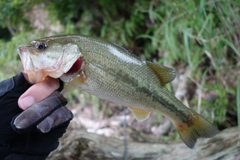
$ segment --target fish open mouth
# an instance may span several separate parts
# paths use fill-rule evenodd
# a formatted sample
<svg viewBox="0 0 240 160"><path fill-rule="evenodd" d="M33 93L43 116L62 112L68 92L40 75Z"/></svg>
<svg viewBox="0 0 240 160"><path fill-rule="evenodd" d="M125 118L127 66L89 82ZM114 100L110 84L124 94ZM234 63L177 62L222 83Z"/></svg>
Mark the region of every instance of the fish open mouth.
<svg viewBox="0 0 240 160"><path fill-rule="evenodd" d="M71 81L74 77L78 75L81 69L81 68L83 61L81 57L77 59L69 70L60 77L61 80L65 82L67 82Z"/></svg>
<svg viewBox="0 0 240 160"><path fill-rule="evenodd" d="M70 69L66 74L72 74L78 72L80 70L82 63L82 58L81 57L77 59Z"/></svg>

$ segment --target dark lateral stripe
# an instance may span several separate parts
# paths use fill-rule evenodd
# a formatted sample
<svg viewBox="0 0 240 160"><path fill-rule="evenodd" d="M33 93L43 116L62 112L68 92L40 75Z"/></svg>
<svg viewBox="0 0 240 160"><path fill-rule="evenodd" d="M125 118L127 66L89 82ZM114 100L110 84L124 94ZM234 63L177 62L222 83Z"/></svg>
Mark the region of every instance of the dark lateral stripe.
<svg viewBox="0 0 240 160"><path fill-rule="evenodd" d="M159 104L163 107L164 107L171 112L173 112L177 117L181 117L181 118L184 122L188 122L189 120L189 115L188 115L181 110L177 108L174 104L169 101L170 99L171 101L171 96L168 100L159 95L160 94L156 92L158 91L150 91L149 88L145 87L141 87L138 85L138 81L131 75L127 74L124 70L117 68L113 68L101 67L102 70L112 76L115 77L115 83L121 82L126 84L126 86L130 86L134 87L136 92L140 92L141 93L147 97L152 97L152 100ZM95 67L99 67L101 66L97 66ZM172 95L168 95L166 96L170 96ZM98 64L100 63L95 63ZM158 107L157 105L156 108ZM94 64L93 62L92 64Z"/></svg>
<svg viewBox="0 0 240 160"><path fill-rule="evenodd" d="M158 96L160 95L155 91L151 92L148 88L144 87L141 87L136 89L137 92L141 92L147 96L150 97L152 97L152 100L158 103L163 107L164 107L171 112L173 112L178 117L182 117L180 118L184 121L182 122L188 122L189 120L189 115L186 115L186 113L179 109L172 103L170 102L166 99L165 100L162 96ZM158 107L157 105L156 107Z"/></svg>

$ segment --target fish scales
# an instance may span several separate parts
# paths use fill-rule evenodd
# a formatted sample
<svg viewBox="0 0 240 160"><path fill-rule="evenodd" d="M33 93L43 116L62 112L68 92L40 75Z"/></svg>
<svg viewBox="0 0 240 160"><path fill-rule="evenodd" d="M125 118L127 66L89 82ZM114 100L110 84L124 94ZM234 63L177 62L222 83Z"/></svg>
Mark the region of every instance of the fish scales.
<svg viewBox="0 0 240 160"><path fill-rule="evenodd" d="M218 130L209 122L194 111L188 108L171 93L164 85L170 82L175 78L176 74L173 69L150 62L144 61L129 53L126 49L113 43L108 42L102 39L77 35L66 35L64 36L56 36L39 39L31 42L29 46L19 48L18 50L24 66L24 71L31 77L34 83L41 81L47 76L55 78L59 78L68 83L67 87L72 85L77 86L83 90L99 97L121 105L127 106L134 115L137 120L142 121L148 118L152 111L160 113L170 119L176 128L185 144L192 149L195 144L198 137L211 137L218 133ZM76 73L68 72L70 70L77 71ZM48 63L41 64L40 61ZM33 64L24 64L30 62Z"/></svg>
<svg viewBox="0 0 240 160"><path fill-rule="evenodd" d="M146 63L134 57L130 60L126 61L125 59L129 53L116 46L108 44L104 44L100 43L97 48L91 48L88 46L95 46L91 40L87 40L84 38L78 41L79 44L82 44L80 50L84 53L91 49L91 52L87 53L85 58L86 60L86 70L90 73L87 73L88 79L85 83L80 85L80 88L92 94L97 95L102 98L126 106L137 107L140 109L146 110L147 105L151 110L159 112L160 111L164 115L170 118L175 114L177 117L186 118L186 114L182 111L175 108L173 104L171 104L171 98L175 98L174 96L161 98L160 94L163 97L166 94L161 94L161 90L166 87L162 87L157 76L155 74L151 69L147 67ZM119 58L120 53L123 56ZM118 66L124 66L123 68ZM174 114L170 116L169 114ZM163 91L167 92L166 90Z"/></svg>

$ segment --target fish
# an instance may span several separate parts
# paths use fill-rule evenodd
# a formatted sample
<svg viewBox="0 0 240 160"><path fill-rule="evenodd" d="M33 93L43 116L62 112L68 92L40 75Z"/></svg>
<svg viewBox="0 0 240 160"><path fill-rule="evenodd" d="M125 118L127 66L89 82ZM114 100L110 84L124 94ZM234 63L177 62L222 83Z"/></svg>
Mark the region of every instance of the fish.
<svg viewBox="0 0 240 160"><path fill-rule="evenodd" d="M72 89L78 88L91 94L120 105L126 106L133 114L136 119L141 122L145 120L150 116L151 112L155 112L161 114L169 119L175 127L181 138L188 148L193 148L198 138L209 138L214 136L219 132L217 128L195 111L187 107L179 100L166 88L166 84L174 80L177 74L176 70L165 66L148 61L141 60L136 56L130 53L124 48L114 43L98 38L80 35L62 35L60 36L53 36L42 38L32 41L29 45L20 47L17 50L20 56L24 68L24 72L28 75L31 83L38 83L48 76L54 78L58 78L67 84L66 88L73 85Z"/></svg>

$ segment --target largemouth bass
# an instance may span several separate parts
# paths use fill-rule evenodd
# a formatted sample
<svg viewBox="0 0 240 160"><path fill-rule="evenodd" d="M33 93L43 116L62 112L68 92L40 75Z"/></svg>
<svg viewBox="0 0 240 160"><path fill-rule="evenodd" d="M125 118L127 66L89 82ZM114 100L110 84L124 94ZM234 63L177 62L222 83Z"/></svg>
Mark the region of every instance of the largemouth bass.
<svg viewBox="0 0 240 160"><path fill-rule="evenodd" d="M218 133L218 129L196 112L187 107L172 94L165 86L175 78L176 74L175 70L161 65L146 61L143 61L131 54L125 49L113 43L108 42L102 39L77 35L65 35L63 36L55 36L39 39L31 42L28 46L20 47L18 51L24 67L24 71L28 76L32 83L36 83L41 81L47 76L55 78L59 78L70 86L76 86L83 90L106 100L128 107L138 121L142 121L148 118L152 111L157 112L169 118L176 128L183 141L189 148L193 148L198 138L202 137L207 138L214 136Z"/></svg>

